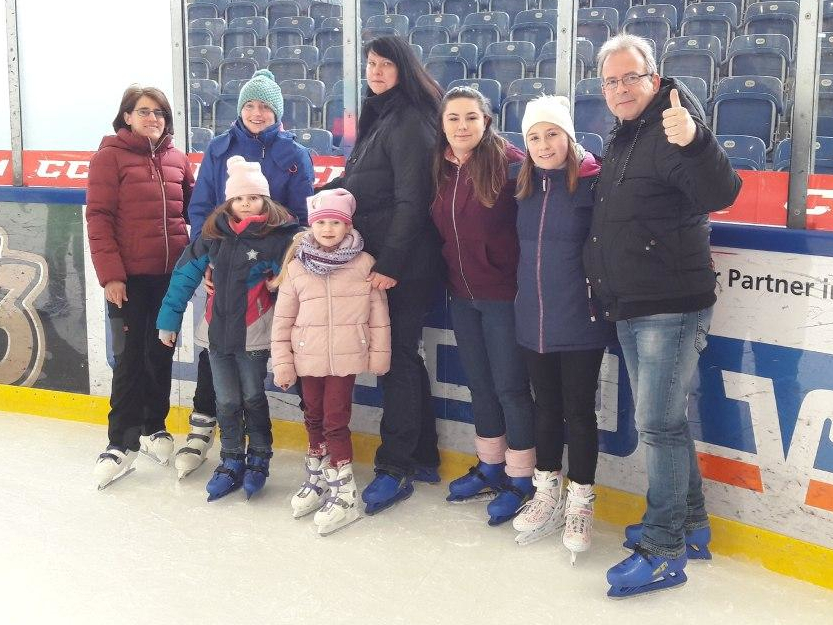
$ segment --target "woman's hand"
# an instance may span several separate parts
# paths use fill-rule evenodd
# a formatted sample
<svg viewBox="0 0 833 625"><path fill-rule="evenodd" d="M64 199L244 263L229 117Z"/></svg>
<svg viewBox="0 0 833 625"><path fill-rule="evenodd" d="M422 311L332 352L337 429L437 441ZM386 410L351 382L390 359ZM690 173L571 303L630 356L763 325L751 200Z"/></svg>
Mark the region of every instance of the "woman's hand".
<svg viewBox="0 0 833 625"><path fill-rule="evenodd" d="M128 301L126 290L126 283L119 281L111 281L104 286L105 298L119 308L122 308L123 302Z"/></svg>
<svg viewBox="0 0 833 625"><path fill-rule="evenodd" d="M175 347L176 342L177 338L177 333L172 331L167 330L159 329L158 334L160 341L164 344L169 347Z"/></svg>
<svg viewBox="0 0 833 625"><path fill-rule="evenodd" d="M385 290L395 287L397 284L397 280L376 272L371 272L366 280L372 283L370 287Z"/></svg>
<svg viewBox="0 0 833 625"><path fill-rule="evenodd" d="M207 295L212 296L214 293L213 272L213 268L210 266L208 266L205 271L204 276L204 284Z"/></svg>

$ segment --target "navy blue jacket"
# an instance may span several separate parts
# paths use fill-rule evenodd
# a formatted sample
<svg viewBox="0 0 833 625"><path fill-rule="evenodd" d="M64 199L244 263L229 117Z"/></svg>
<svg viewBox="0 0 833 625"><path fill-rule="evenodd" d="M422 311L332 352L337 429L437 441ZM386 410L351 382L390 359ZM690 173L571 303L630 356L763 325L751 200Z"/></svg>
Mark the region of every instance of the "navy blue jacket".
<svg viewBox="0 0 833 625"><path fill-rule="evenodd" d="M306 224L307 218L306 198L313 193L314 172L309 150L294 141L295 134L278 129L279 125L275 124L255 136L248 132L239 117L228 131L213 139L207 146L188 208L188 214L191 226L190 238L193 242L201 232L204 221L214 209L225 201L225 186L228 175L226 162L230 156L239 155L251 162L259 162L263 173L269 182L270 197L286 207L302 224Z"/></svg>
<svg viewBox="0 0 833 625"><path fill-rule="evenodd" d="M614 325L598 318L594 311L594 302L589 299L582 259L582 248L590 228L593 203L591 185L598 168L594 157L588 153L582 163L577 190L571 195L566 188L566 170L535 170L534 191L532 195L518 202L517 228L520 246L520 257L518 269L518 292L515 301L516 339L521 346L542 353L596 349L616 343Z"/></svg>

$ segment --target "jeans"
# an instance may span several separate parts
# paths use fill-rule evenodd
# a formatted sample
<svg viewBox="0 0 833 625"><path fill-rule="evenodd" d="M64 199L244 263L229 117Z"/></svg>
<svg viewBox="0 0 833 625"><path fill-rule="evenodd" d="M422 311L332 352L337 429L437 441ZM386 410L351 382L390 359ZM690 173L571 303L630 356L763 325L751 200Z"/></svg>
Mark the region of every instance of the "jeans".
<svg viewBox="0 0 833 625"><path fill-rule="evenodd" d="M242 459L245 455L245 435L248 435L250 451L270 452L272 447L272 436L268 402L265 392L266 365L270 355L269 349L255 351L241 351L226 355L210 350L209 355L217 400L216 406L217 420L220 427L221 447L221 456Z"/></svg>
<svg viewBox="0 0 833 625"><path fill-rule="evenodd" d="M108 302L107 307L115 359L110 400L111 409L108 416L108 432L109 444L122 449L139 450L139 436L152 434L165 428L165 420L170 407L170 400L173 348L166 346L159 340L156 328L156 319L170 280L170 275L150 276L128 276L126 283L127 299L120 308Z"/></svg>
<svg viewBox="0 0 833 625"><path fill-rule="evenodd" d="M335 468L340 464L353 461L353 452L349 426L352 404L352 396L356 375L347 376L301 377L300 382L306 398L304 414L304 420L308 435L310 449L319 449L324 445L331 457L331 463Z"/></svg>
<svg viewBox="0 0 833 625"><path fill-rule="evenodd" d="M416 465L434 468L439 466L440 459L437 443L436 418L428 375L424 361L418 350L425 316L433 303L438 285L436 280L408 280L387 291L391 328L391 364L389 372L381 378L383 393L383 412L380 424L381 444L376 453L375 464L377 468L398 477L412 474Z"/></svg>
<svg viewBox="0 0 833 625"><path fill-rule="evenodd" d="M528 377L521 347L516 344L515 332L514 301L470 300L452 296L450 310L459 354L472 396L472 410L476 434L484 438L506 437L508 448L516 450L532 449L535 445L533 406Z"/></svg>
<svg viewBox="0 0 833 625"><path fill-rule="evenodd" d="M711 307L696 312L660 314L618 321L617 330L629 375L636 407L635 418L640 440L646 447L648 486L647 509L643 517L643 532L640 544L650 553L665 557L680 557L685 551L684 531L709 526L697 457L686 414L689 392L700 354L705 347L713 311Z"/></svg>
<svg viewBox="0 0 833 625"><path fill-rule="evenodd" d="M569 434L568 457L568 476L571 481L586 485L594 483L598 456L598 431L595 407L599 373L604 351L603 347L598 349L544 353L524 349L527 365L535 396L535 433L537 469L547 471L560 471L562 467L563 449L565 437L565 423Z"/></svg>

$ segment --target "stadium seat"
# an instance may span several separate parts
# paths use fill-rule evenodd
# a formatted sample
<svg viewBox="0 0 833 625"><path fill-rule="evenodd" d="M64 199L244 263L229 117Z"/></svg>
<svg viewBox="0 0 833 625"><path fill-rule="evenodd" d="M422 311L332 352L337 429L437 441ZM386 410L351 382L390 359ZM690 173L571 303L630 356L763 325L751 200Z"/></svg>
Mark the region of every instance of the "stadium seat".
<svg viewBox="0 0 833 625"><path fill-rule="evenodd" d="M258 68L257 62L251 58L238 58L225 60L220 64L218 81L221 87L231 80L246 80L250 79Z"/></svg>
<svg viewBox="0 0 833 625"><path fill-rule="evenodd" d="M316 46L310 45L303 45L299 46L288 46L277 49L273 55L272 59L297 59L303 62L308 70L312 70L318 65L319 59L319 50Z"/></svg>
<svg viewBox="0 0 833 625"><path fill-rule="evenodd" d="M489 11L470 14L465 16L463 23L464 27L486 25L493 25L497 27L500 34L501 39L507 38L511 24L508 14L500 11Z"/></svg>
<svg viewBox="0 0 833 625"><path fill-rule="evenodd" d="M452 35L448 29L442 26L431 24L432 25L416 26L411 30L408 38L410 43L419 45L426 49L431 49L434 45L451 43Z"/></svg>
<svg viewBox="0 0 833 625"><path fill-rule="evenodd" d="M188 79L208 79L211 72L208 62L204 59L200 58L188 58Z"/></svg>
<svg viewBox="0 0 833 625"><path fill-rule="evenodd" d="M417 58L420 62L424 62L424 50L422 45L415 43L410 43L410 47L414 52Z"/></svg>
<svg viewBox="0 0 833 625"><path fill-rule="evenodd" d="M190 140L191 152L205 152L209 142L213 139L214 134L210 129L201 127L190 127Z"/></svg>
<svg viewBox="0 0 833 625"><path fill-rule="evenodd" d="M444 0L442 3L442 14L451 14L459 16L465 16L472 13L476 13L479 9L478 0Z"/></svg>
<svg viewBox="0 0 833 625"><path fill-rule="evenodd" d="M368 17L376 15L385 15L387 8L387 6L384 0L361 0L360 5L360 15L361 19L366 20Z"/></svg>
<svg viewBox="0 0 833 625"><path fill-rule="evenodd" d="M225 51L237 47L249 47L258 45L258 37L257 33L254 29L244 28L229 28L223 33L222 40L222 46Z"/></svg>
<svg viewBox="0 0 833 625"><path fill-rule="evenodd" d="M529 41L535 44L536 49L541 49L546 42L555 40L555 32L557 17L557 12L552 10L521 11L516 17L515 23L510 30L510 39L514 41Z"/></svg>
<svg viewBox="0 0 833 625"><path fill-rule="evenodd" d="M833 137L820 137L817 137L815 145L815 163L811 173L833 175ZM789 169L791 157L791 139L785 139L778 144L775 150L773 158L773 169L777 171L785 171Z"/></svg>
<svg viewBox="0 0 833 625"><path fill-rule="evenodd" d="M221 41L222 36L227 27L226 22L224 18L203 18L205 19L192 20L188 25L188 29L205 29L211 32L213 40L215 44Z"/></svg>
<svg viewBox="0 0 833 625"><path fill-rule="evenodd" d="M213 116L214 122L213 130L215 134L220 134L227 131L238 117L237 108L238 97L235 95L221 95L214 104Z"/></svg>
<svg viewBox="0 0 833 625"><path fill-rule="evenodd" d="M719 83L713 100L712 127L715 134L734 134L760 137L770 151L774 146L774 136L784 110L783 101L783 87L781 81L774 77L739 76L725 78Z"/></svg>
<svg viewBox="0 0 833 625"><path fill-rule="evenodd" d="M466 78L468 73L468 65L463 57L457 56L437 56L432 53L429 56L424 65L426 70L440 85L444 90L447 89L448 84L455 80Z"/></svg>
<svg viewBox="0 0 833 625"><path fill-rule="evenodd" d="M298 28L290 27L278 27L271 29L267 37L267 46L274 52L281 47L292 46L297 46L304 45L306 39L302 30Z"/></svg>
<svg viewBox="0 0 833 625"><path fill-rule="evenodd" d="M457 79L448 84L448 91L455 87L465 86L476 90L483 94L489 101L495 123L499 123L500 112L502 103L501 86L498 81L491 79Z"/></svg>
<svg viewBox="0 0 833 625"><path fill-rule="evenodd" d="M471 43L451 43L449 44L442 44L433 46L429 52L429 58L438 56L447 57L460 57L466 63L466 71L473 73L477 70L479 53L476 45Z"/></svg>
<svg viewBox="0 0 833 625"><path fill-rule="evenodd" d="M284 95L284 110L282 120L284 128L309 127L312 125L313 108L311 101L306 96L300 95Z"/></svg>
<svg viewBox="0 0 833 625"><path fill-rule="evenodd" d="M604 147L604 142L602 137L598 134L586 132L580 132L576 131L576 141L580 144L588 151L598 156L602 155Z"/></svg>
<svg viewBox="0 0 833 625"><path fill-rule="evenodd" d="M702 2L686 6L680 28L681 36L713 35L719 38L721 45L721 49L725 56L733 33L738 25L738 11L736 6L729 2Z"/></svg>
<svg viewBox="0 0 833 625"><path fill-rule="evenodd" d="M189 46L188 51L188 56L189 60L202 60L207 63L210 71L216 71L223 59L223 52L221 47L217 46Z"/></svg>
<svg viewBox="0 0 833 625"><path fill-rule="evenodd" d="M265 41L269 30L269 26L267 18L262 16L254 16L256 17L240 18L236 18L228 22L228 29L250 29L255 31L258 42Z"/></svg>
<svg viewBox="0 0 833 625"><path fill-rule="evenodd" d="M329 17L340 17L342 14L342 7L339 5L326 2L315 1L311 3L307 14L318 23Z"/></svg>
<svg viewBox="0 0 833 625"><path fill-rule="evenodd" d="M595 9L602 8L611 8L617 11L617 16L620 21L617 27L621 26L624 21L626 13L631 8L631 0L591 0L591 8Z"/></svg>
<svg viewBox="0 0 833 625"><path fill-rule="evenodd" d="M520 132L522 119L528 102L544 94L555 94L555 80L550 78L531 78L515 80L509 86L508 93L502 104L501 111L501 128L507 132Z"/></svg>
<svg viewBox="0 0 833 625"><path fill-rule="evenodd" d="M707 95L711 95L712 84L717 80L722 58L722 53L720 41L715 35L698 35L686 37L677 37L669 39L666 45L660 61L660 71L661 75L682 76L693 76L702 78L707 87Z"/></svg>
<svg viewBox="0 0 833 625"><path fill-rule="evenodd" d="M409 24L415 24L418 17L426 14L430 14L432 10L432 6L430 0L401 0L395 4L394 12L399 15L405 16L409 19ZM407 36L407 28L406 33L402 36Z"/></svg>
<svg viewBox="0 0 833 625"><path fill-rule="evenodd" d="M330 155L334 152L333 136L331 132L327 130L316 128L304 128L302 129L291 129L296 135L296 141L311 151L313 156L323 156Z"/></svg>
<svg viewBox="0 0 833 625"><path fill-rule="evenodd" d="M342 46L332 46L326 51L329 52L335 50L338 54L338 59L331 56L325 56L320 62L316 71L316 78L325 85L332 85L337 81L343 79L344 73L343 69L342 52L341 53Z"/></svg>
<svg viewBox="0 0 833 625"><path fill-rule="evenodd" d="M791 45L791 51L795 50L798 25L799 6L798 2L787 0L767 1L749 4L746 11L742 28L745 35L758 34L782 34L789 38Z"/></svg>
<svg viewBox="0 0 833 625"><path fill-rule="evenodd" d="M321 110L325 97L326 89L325 84L318 80L308 79L306 80L286 80L280 81L279 85L284 96L298 96L305 97L309 100L312 107ZM287 127L309 127L309 124L301 126L295 125Z"/></svg>
<svg viewBox="0 0 833 625"><path fill-rule="evenodd" d="M313 38L313 43L318 47L322 54L330 47L343 45L343 30L340 28L320 28L322 29L317 29Z"/></svg>
<svg viewBox="0 0 833 625"><path fill-rule="evenodd" d="M244 0L236 0L229 5L225 12L226 21L230 23L234 19L256 17L258 16L258 8L255 3Z"/></svg>
<svg viewBox="0 0 833 625"><path fill-rule="evenodd" d="M527 4L526 0L490 0L488 4L488 10L493 12L498 11L508 13L510 20L512 22L517 14L527 9Z"/></svg>
<svg viewBox="0 0 833 625"><path fill-rule="evenodd" d="M709 97L707 85L705 81L700 77L669 74L669 76L674 78L679 82L683 83L688 90L697 98L705 113L707 110L707 105Z"/></svg>
<svg viewBox="0 0 833 625"><path fill-rule="evenodd" d="M515 80L524 78L526 74L526 64L523 58L518 55L491 55L487 53L479 64L478 77L497 80L501 85L501 92L504 98L507 94L510 83Z"/></svg>
<svg viewBox="0 0 833 625"><path fill-rule="evenodd" d="M657 50L662 50L666 42L676 30L677 26L676 10L672 5L662 4L634 6L629 9L622 24L622 30L627 33L641 36L654 41Z"/></svg>
<svg viewBox="0 0 833 625"><path fill-rule="evenodd" d="M226 51L225 60L231 60L241 58L246 58L253 59L257 64L258 68L262 68L267 66L271 55L271 50L265 46L254 46L250 47L245 47L233 48Z"/></svg>
<svg viewBox="0 0 833 625"><path fill-rule="evenodd" d="M603 137L607 137L615 122L614 118L608 108L601 89L601 78L588 78L578 82L576 86L574 108L574 123L576 130L593 133Z"/></svg>
<svg viewBox="0 0 833 625"><path fill-rule="evenodd" d="M817 127L816 132L818 136L833 137L833 75L823 74L819 78L819 91L817 115Z"/></svg>
<svg viewBox="0 0 833 625"><path fill-rule="evenodd" d="M276 22L279 18L286 17L296 17L301 15L300 5L292 0L275 0L269 4L266 13L269 28L276 26Z"/></svg>
<svg viewBox="0 0 833 625"><path fill-rule="evenodd" d="M521 57L527 65L531 67L534 63L536 55L536 47L531 41L504 41L490 44L485 51L485 56L507 55Z"/></svg>
<svg viewBox="0 0 833 625"><path fill-rule="evenodd" d="M833 32L833 0L824 0L822 8L822 32Z"/></svg>
<svg viewBox="0 0 833 625"><path fill-rule="evenodd" d="M199 96L192 94L189 97L189 114L190 118L189 123L192 125L201 125L204 121L204 115L203 111L205 107L204 103Z"/></svg>
<svg viewBox="0 0 833 625"><path fill-rule="evenodd" d="M618 12L613 8L579 8L577 15L577 26L576 28L577 36L584 38L592 42L594 49L598 50L601 46L606 41L618 32Z"/></svg>
<svg viewBox="0 0 833 625"><path fill-rule="evenodd" d="M203 19L211 19L219 17L217 7L212 4L202 3L195 3L187 6L186 17L188 24L194 20Z"/></svg>
<svg viewBox="0 0 833 625"><path fill-rule="evenodd" d="M731 41L728 56L728 76L745 75L772 76L786 83L791 61L791 46L789 40L785 35L777 34L758 34L754 35L738 35Z"/></svg>
<svg viewBox="0 0 833 625"><path fill-rule="evenodd" d="M820 62L820 74L833 74L833 33L825 33L821 39Z"/></svg>
<svg viewBox="0 0 833 625"><path fill-rule="evenodd" d="M454 38L459 31L461 22L459 15L447 14L434 14L432 15L422 15L418 17L415 26L419 27L428 26L435 26L447 29Z"/></svg>
<svg viewBox="0 0 833 625"><path fill-rule="evenodd" d="M214 45L214 40L211 31L203 28L195 28L191 29L189 28L187 35L187 42L189 46L197 46Z"/></svg>
<svg viewBox="0 0 833 625"><path fill-rule="evenodd" d="M315 32L315 21L311 18L303 15L295 17L281 17L276 19L271 29L272 31L285 28L292 29L296 29L301 31L303 39L311 42ZM302 40L301 44L296 45L300 45L304 43Z"/></svg>
<svg viewBox="0 0 833 625"><path fill-rule="evenodd" d="M317 63L311 71L306 63L299 58L274 58L268 65L268 69L280 80L288 79L295 80L302 80L314 77L314 73Z"/></svg>
<svg viewBox="0 0 833 625"><path fill-rule="evenodd" d="M733 168L738 169L763 171L766 167L766 147L761 138L742 135L718 135L716 138L718 142L723 148L727 155Z"/></svg>
<svg viewBox="0 0 833 625"><path fill-rule="evenodd" d="M526 149L525 144L523 136L520 132L508 132L502 131L497 134L525 153Z"/></svg>
<svg viewBox="0 0 833 625"><path fill-rule="evenodd" d="M238 96L244 86L248 80L234 80L234 79L225 82L222 87L221 95L231 95Z"/></svg>
<svg viewBox="0 0 833 625"><path fill-rule="evenodd" d="M369 16L365 21L365 28L392 28L396 36L403 37L408 36L410 26L409 19L406 15L392 14L387 15L377 15Z"/></svg>
<svg viewBox="0 0 833 625"><path fill-rule="evenodd" d="M499 28L493 24L480 24L478 25L464 25L459 32L458 39L461 44L465 43L474 45L478 53L478 60L490 43L498 42L502 39Z"/></svg>
<svg viewBox="0 0 833 625"><path fill-rule="evenodd" d="M190 79L188 83L190 94L199 97L203 104L209 109L220 96L220 88L217 81L208 79Z"/></svg>

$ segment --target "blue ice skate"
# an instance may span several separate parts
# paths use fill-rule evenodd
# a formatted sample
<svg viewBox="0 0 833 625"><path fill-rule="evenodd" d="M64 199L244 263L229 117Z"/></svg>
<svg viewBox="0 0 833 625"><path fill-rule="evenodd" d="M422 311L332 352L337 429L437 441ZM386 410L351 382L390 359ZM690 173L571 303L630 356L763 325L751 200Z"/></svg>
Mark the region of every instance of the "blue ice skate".
<svg viewBox="0 0 833 625"><path fill-rule="evenodd" d="M397 477L385 471L377 470L375 478L371 482L362 492L362 500L366 503L365 513L371 516L392 506L399 501L409 498L413 494L414 490L411 479L407 477Z"/></svg>
<svg viewBox="0 0 833 625"><path fill-rule="evenodd" d="M432 467L424 465L414 465L414 473L411 480L417 482L422 482L430 484L438 484L441 480L437 467Z"/></svg>
<svg viewBox="0 0 833 625"><path fill-rule="evenodd" d="M228 457L223 457L222 464L217 467L212 477L206 486L209 502L220 498L238 489L242 485L244 468L245 464L243 459Z"/></svg>
<svg viewBox="0 0 833 625"><path fill-rule="evenodd" d="M711 532L709 527L685 531L685 539L687 551L687 558L690 560L708 560L712 559L712 555L708 549L708 545L711 539ZM625 527L625 535L626 541L622 544L625 548L633 550L641 538L642 532L642 524L634 524Z"/></svg>
<svg viewBox="0 0 833 625"><path fill-rule="evenodd" d="M475 467L471 467L466 475L452 481L449 485L449 494L446 500L453 503L466 503L480 501L490 501L494 499L501 484L505 478L504 463L490 464L480 461Z"/></svg>
<svg viewBox="0 0 833 625"><path fill-rule="evenodd" d="M608 591L607 596L616 599L626 598L670 588L684 584L688 580L684 571L687 561L685 554L677 558L668 558L651 554L637 545L633 554L607 571L607 580L611 587Z"/></svg>
<svg viewBox="0 0 833 625"><path fill-rule="evenodd" d="M272 452L250 451L247 453L245 473L243 477L243 488L246 494L247 501L254 494L258 492L264 487L266 479L269 474L269 460L272 456Z"/></svg>
<svg viewBox="0 0 833 625"><path fill-rule="evenodd" d="M535 490L531 477L507 477L499 489L497 497L487 505L487 512L490 517L488 524L492 526L499 525L512 519L524 503L533 496Z"/></svg>

